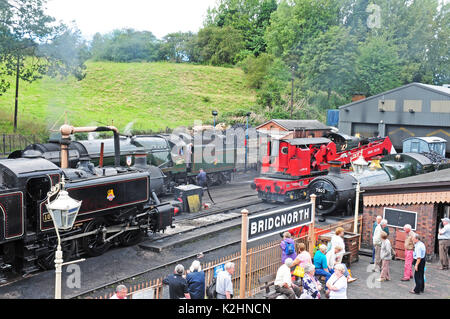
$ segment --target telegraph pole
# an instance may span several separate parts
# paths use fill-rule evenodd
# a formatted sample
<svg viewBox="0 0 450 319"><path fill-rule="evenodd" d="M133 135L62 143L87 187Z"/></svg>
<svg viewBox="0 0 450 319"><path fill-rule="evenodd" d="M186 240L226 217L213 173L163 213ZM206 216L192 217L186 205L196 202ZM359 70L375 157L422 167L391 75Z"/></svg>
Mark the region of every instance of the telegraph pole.
<svg viewBox="0 0 450 319"><path fill-rule="evenodd" d="M18 107L19 87L20 71L20 56L18 53L17 59L16 78L16 83L15 102L14 121L14 133L16 133L17 129L17 125Z"/></svg>
<svg viewBox="0 0 450 319"><path fill-rule="evenodd" d="M291 83L292 81L291 90L291 115L290 113L291 121L293 118L294 101L294 82L295 78L294 67L292 67L292 78Z"/></svg>

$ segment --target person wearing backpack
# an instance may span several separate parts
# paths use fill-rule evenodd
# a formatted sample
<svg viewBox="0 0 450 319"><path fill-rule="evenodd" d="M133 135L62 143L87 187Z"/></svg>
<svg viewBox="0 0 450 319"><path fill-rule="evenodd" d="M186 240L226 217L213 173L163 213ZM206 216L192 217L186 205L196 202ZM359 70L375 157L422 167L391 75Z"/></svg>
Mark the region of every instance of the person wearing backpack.
<svg viewBox="0 0 450 319"><path fill-rule="evenodd" d="M293 260L295 260L297 256L295 249L295 243L290 233L286 231L283 235L283 239L280 245L280 246L282 253L282 264L284 264L286 260L286 259L290 258Z"/></svg>

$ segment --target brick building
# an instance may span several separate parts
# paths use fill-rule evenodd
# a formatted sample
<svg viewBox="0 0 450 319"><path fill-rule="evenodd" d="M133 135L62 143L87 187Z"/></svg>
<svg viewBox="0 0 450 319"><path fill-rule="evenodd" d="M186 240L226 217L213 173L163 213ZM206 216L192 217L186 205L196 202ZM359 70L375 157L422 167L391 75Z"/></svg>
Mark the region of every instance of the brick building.
<svg viewBox="0 0 450 319"><path fill-rule="evenodd" d="M331 132L331 127L327 126L320 122L316 120L284 120L274 119L257 127L256 129L258 132L270 135L272 137L280 139L288 139L318 137L322 137Z"/></svg>
<svg viewBox="0 0 450 319"><path fill-rule="evenodd" d="M427 255L431 256L438 253L438 246L437 235L441 219L445 217L450 217L450 169L444 170L422 175L415 176L365 188L364 189L363 229L362 240L363 246L372 246L372 226L377 216L387 217L389 224L390 234L389 238L397 252L397 256L401 259L404 255L403 248L403 244L405 237L403 230L403 226L407 223L411 224L417 233L422 236L427 249Z"/></svg>

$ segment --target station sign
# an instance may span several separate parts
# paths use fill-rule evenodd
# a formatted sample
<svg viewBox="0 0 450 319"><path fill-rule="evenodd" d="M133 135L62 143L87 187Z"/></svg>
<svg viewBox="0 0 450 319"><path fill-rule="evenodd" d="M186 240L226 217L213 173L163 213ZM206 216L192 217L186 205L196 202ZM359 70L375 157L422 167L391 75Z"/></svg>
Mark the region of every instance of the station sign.
<svg viewBox="0 0 450 319"><path fill-rule="evenodd" d="M263 214L249 217L247 233L247 241L250 242L254 241L277 234L278 234L306 225L312 224L313 220L312 221L313 206L311 202L309 203L293 206Z"/></svg>

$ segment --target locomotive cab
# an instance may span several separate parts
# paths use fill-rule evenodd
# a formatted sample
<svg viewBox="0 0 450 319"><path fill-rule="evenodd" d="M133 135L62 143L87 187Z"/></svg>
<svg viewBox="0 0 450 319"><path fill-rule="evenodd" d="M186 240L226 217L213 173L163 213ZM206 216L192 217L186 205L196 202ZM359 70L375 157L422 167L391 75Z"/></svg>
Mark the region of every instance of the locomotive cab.
<svg viewBox="0 0 450 319"><path fill-rule="evenodd" d="M30 247L27 243L34 241L39 232L40 225L42 221L42 217L39 213L47 198L47 193L50 189L53 183L58 181L61 171L56 165L42 158L21 158L12 160L0 160L0 220L1 224L0 229L0 243L3 256L3 261L17 269L35 269L34 262L36 258L33 251L33 256L29 255L26 247Z"/></svg>

